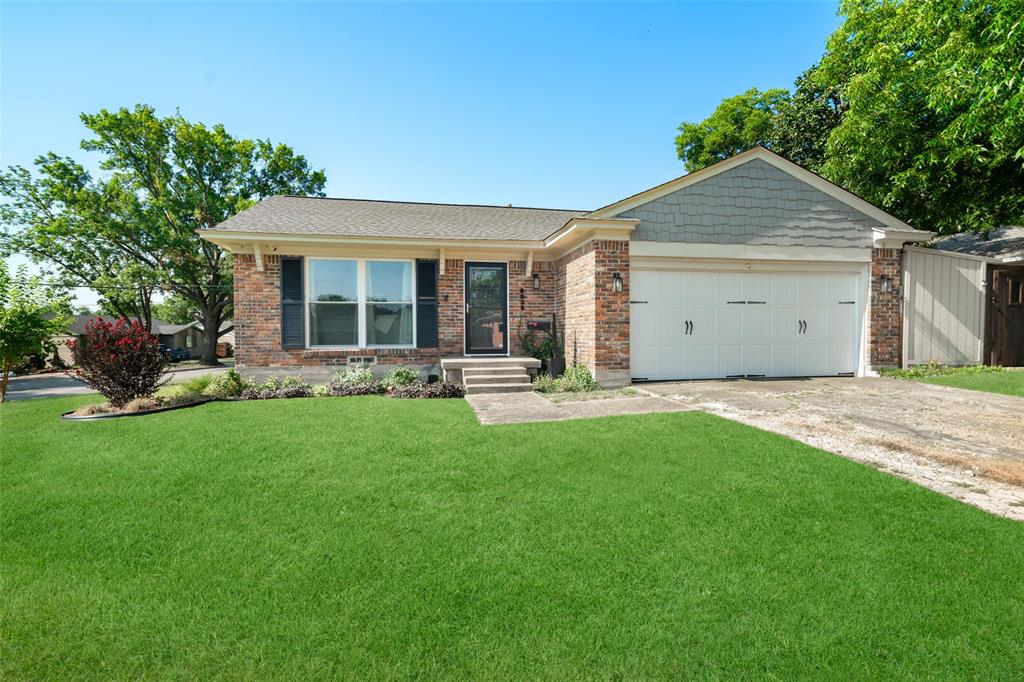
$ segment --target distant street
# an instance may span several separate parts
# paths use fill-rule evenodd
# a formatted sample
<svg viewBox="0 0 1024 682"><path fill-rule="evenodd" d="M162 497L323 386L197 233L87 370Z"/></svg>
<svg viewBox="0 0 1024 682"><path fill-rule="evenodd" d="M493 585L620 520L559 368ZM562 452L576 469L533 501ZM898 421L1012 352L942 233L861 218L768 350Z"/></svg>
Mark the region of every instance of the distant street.
<svg viewBox="0 0 1024 682"><path fill-rule="evenodd" d="M37 398L59 397L92 393L94 391L80 382L63 374L42 374L11 378L8 387L8 400L23 400ZM225 371L228 367L205 367L170 371L171 383L177 383L196 376Z"/></svg>

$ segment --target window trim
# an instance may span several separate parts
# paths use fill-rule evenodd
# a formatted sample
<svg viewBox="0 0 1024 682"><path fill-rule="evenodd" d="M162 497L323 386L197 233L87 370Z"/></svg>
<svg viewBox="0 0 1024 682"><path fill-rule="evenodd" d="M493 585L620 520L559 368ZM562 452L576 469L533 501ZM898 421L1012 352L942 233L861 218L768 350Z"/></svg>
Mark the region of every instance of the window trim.
<svg viewBox="0 0 1024 682"><path fill-rule="evenodd" d="M306 350L417 349L417 321L415 259L334 257L324 256L310 257L303 258L303 279L305 287L304 296L305 344ZM310 340L311 329L310 310L310 303L316 303L309 298L311 261L354 261L357 265L357 299L354 303L357 307L358 345L311 345ZM381 344L367 345L366 323L367 319L366 308L367 303L375 303L390 304L386 302L373 302L367 300L366 273L367 262L397 262L408 263L412 269L411 286L412 303L400 302L390 303L396 305L412 305L412 342L408 344Z"/></svg>

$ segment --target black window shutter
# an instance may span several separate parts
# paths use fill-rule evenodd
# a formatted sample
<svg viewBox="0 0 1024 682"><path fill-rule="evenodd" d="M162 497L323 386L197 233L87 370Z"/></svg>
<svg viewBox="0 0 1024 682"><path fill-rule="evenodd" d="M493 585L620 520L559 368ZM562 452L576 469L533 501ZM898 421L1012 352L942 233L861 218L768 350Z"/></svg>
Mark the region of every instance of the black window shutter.
<svg viewBox="0 0 1024 682"><path fill-rule="evenodd" d="M280 287L281 293L281 342L282 348L305 348L304 309L303 257L281 257L281 265L280 269L281 281Z"/></svg>
<svg viewBox="0 0 1024 682"><path fill-rule="evenodd" d="M436 348L438 344L438 319L437 292L438 262L434 260L417 260L416 265L417 347L421 348Z"/></svg>

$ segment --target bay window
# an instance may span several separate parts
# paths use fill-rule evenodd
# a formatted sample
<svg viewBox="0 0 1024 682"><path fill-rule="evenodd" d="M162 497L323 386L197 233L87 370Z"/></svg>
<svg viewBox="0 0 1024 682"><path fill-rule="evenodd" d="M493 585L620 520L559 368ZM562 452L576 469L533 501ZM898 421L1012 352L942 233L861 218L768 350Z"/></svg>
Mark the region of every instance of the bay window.
<svg viewBox="0 0 1024 682"><path fill-rule="evenodd" d="M374 347L379 346L413 346L414 321L413 262L407 261L321 259L309 258L307 262L308 292L308 346Z"/></svg>

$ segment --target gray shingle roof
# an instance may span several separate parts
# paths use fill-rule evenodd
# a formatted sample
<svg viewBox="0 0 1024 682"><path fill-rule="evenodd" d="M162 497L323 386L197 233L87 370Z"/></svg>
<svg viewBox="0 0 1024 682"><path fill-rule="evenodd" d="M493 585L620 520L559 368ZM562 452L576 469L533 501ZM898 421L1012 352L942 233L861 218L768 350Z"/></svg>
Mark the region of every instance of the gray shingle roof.
<svg viewBox="0 0 1024 682"><path fill-rule="evenodd" d="M573 217L585 215L586 211L471 205L440 204L285 196L273 196L219 224L215 229L227 231L367 237L446 239L539 240L552 234Z"/></svg>
<svg viewBox="0 0 1024 682"><path fill-rule="evenodd" d="M1006 260L1015 260L1024 259L1024 227L1006 226L991 231L985 240L981 234L973 233L963 233L950 236L937 241L934 247L943 250Z"/></svg>

